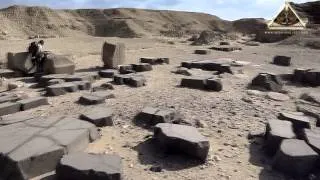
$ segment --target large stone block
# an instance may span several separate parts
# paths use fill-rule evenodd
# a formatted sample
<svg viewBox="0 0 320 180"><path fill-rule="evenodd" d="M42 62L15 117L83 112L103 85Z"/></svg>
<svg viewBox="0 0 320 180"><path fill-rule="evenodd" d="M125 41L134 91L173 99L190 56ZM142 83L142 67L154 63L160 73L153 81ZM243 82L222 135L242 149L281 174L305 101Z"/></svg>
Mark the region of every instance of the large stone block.
<svg viewBox="0 0 320 180"><path fill-rule="evenodd" d="M207 79L206 85L206 89L209 90L215 91L219 92L220 91L224 88L223 87L222 83L220 79L216 79L212 78L211 79Z"/></svg>
<svg viewBox="0 0 320 180"><path fill-rule="evenodd" d="M26 74L32 74L36 72L36 66L32 63L31 56L32 55L27 52L21 52L17 53L8 53L8 60L7 64L9 69L20 71Z"/></svg>
<svg viewBox="0 0 320 180"><path fill-rule="evenodd" d="M137 72L151 71L153 69L151 65L147 63L142 63L138 64L132 64L133 70Z"/></svg>
<svg viewBox="0 0 320 180"><path fill-rule="evenodd" d="M202 77L184 77L186 78L182 78L181 82L181 86L184 87L192 88L197 89L205 89L207 81L208 78Z"/></svg>
<svg viewBox="0 0 320 180"><path fill-rule="evenodd" d="M19 112L21 108L21 104L20 103L12 102L8 102L0 104L0 116L11 114Z"/></svg>
<svg viewBox="0 0 320 180"><path fill-rule="evenodd" d="M79 90L78 85L74 83L70 82L65 82L67 83L63 83L49 86L46 88L46 92L48 96L56 96L63 95L69 92L75 92Z"/></svg>
<svg viewBox="0 0 320 180"><path fill-rule="evenodd" d="M163 123L171 123L178 120L179 117L176 111L168 109L163 109L150 107L146 107L136 116L136 120L137 120L141 121L139 122L148 126L155 126L156 124Z"/></svg>
<svg viewBox="0 0 320 180"><path fill-rule="evenodd" d="M23 122L0 127L0 142L3 146L0 146L0 178L8 180L19 180L32 179L32 178L49 172L54 171L59 161L65 153L82 151L87 147L89 143L98 138L98 132L95 126L91 123L75 119L58 116L56 117L47 117L27 120Z"/></svg>
<svg viewBox="0 0 320 180"><path fill-rule="evenodd" d="M128 83L128 85L132 86L133 87L141 87L146 85L146 80L144 76L135 76L131 77Z"/></svg>
<svg viewBox="0 0 320 180"><path fill-rule="evenodd" d="M21 104L21 110L23 111L34 108L45 105L46 105L50 104L48 103L48 99L44 97L34 97L32 98L25 99L23 100L17 101L17 103Z"/></svg>
<svg viewBox="0 0 320 180"><path fill-rule="evenodd" d="M295 132L299 132L303 130L305 128L310 129L311 125L310 124L310 120L307 116L296 114L293 112L281 112L278 117L279 119L288 121L292 122Z"/></svg>
<svg viewBox="0 0 320 180"><path fill-rule="evenodd" d="M275 157L274 156L273 168L280 171L292 176L300 176L300 177L308 175L314 167L315 164L318 159L319 155L310 147L302 140L292 139L288 139L282 141L280 148Z"/></svg>
<svg viewBox="0 0 320 180"><path fill-rule="evenodd" d="M281 143L284 139L291 139L296 137L294 132L293 131L292 123L290 121L274 120L269 120L266 127L265 139L266 141L266 149L267 154L272 155L274 155L278 150Z"/></svg>
<svg viewBox="0 0 320 180"><path fill-rule="evenodd" d="M275 56L273 60L273 64L279 65L282 66L290 66L291 62L291 57L285 56Z"/></svg>
<svg viewBox="0 0 320 180"><path fill-rule="evenodd" d="M194 54L206 55L211 53L211 51L209 50L198 49L200 50L196 50L195 49Z"/></svg>
<svg viewBox="0 0 320 180"><path fill-rule="evenodd" d="M304 129L304 135L303 139L314 149L312 150L316 151L319 155L320 151L320 128L316 128L314 129Z"/></svg>
<svg viewBox="0 0 320 180"><path fill-rule="evenodd" d="M152 65L161 64L169 64L169 58L163 58L147 57L142 57L144 58L140 58L140 62L143 63L147 63Z"/></svg>
<svg viewBox="0 0 320 180"><path fill-rule="evenodd" d="M112 77L116 74L116 70L112 69L104 69L106 70L101 70L99 71L99 75L103 78L114 78Z"/></svg>
<svg viewBox="0 0 320 180"><path fill-rule="evenodd" d="M158 141L160 145L167 149L168 151L181 152L189 155L199 159L202 161L205 161L207 157L210 146L209 141L205 137L200 134L196 128L189 126L173 124L165 123L160 123L155 126L154 133L154 138Z"/></svg>
<svg viewBox="0 0 320 180"><path fill-rule="evenodd" d="M90 94L85 94L80 97L78 102L83 105L95 105L105 103L106 98L102 97L95 96Z"/></svg>
<svg viewBox="0 0 320 180"><path fill-rule="evenodd" d="M104 107L97 107L90 111L82 114L80 115L80 119L88 121L94 124L99 127L109 126L113 126L114 125L112 117L113 116L113 112L110 108Z"/></svg>
<svg viewBox="0 0 320 180"><path fill-rule="evenodd" d="M47 57L43 64L43 70L45 74L73 74L75 70L75 64L71 60L66 57L61 55L57 55L50 53L47 56Z"/></svg>
<svg viewBox="0 0 320 180"><path fill-rule="evenodd" d="M102 60L106 68L113 69L115 69L120 65L125 63L125 45L122 43L112 44L105 42L102 49Z"/></svg>
<svg viewBox="0 0 320 180"><path fill-rule="evenodd" d="M281 80L277 75L268 73L260 73L259 75L255 77L252 81L251 86L260 88L264 90L277 92L281 91L283 86L283 82Z"/></svg>
<svg viewBox="0 0 320 180"><path fill-rule="evenodd" d="M56 172L57 178L60 180L98 180L102 179L107 180L122 180L122 168L121 157L114 155L102 155L94 154L78 153L66 155L62 158L57 167Z"/></svg>

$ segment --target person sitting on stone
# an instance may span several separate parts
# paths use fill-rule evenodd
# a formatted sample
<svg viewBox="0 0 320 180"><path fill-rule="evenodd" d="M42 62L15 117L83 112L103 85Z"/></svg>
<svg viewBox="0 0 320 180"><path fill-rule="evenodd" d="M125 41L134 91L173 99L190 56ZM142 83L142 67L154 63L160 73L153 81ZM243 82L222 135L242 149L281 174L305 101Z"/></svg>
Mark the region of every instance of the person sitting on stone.
<svg viewBox="0 0 320 180"><path fill-rule="evenodd" d="M28 51L31 55L31 57L33 64L37 67L37 71L42 71L42 68L43 62L45 59L45 55L43 51L44 42L45 41L41 40L38 42L32 42L29 47L28 50Z"/></svg>

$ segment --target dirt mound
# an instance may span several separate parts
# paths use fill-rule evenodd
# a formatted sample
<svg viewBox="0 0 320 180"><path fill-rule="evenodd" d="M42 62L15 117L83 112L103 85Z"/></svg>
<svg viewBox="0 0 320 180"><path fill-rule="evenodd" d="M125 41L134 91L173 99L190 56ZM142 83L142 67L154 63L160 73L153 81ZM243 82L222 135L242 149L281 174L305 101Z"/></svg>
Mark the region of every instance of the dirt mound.
<svg viewBox="0 0 320 180"><path fill-rule="evenodd" d="M180 37L195 34L199 34L203 31L228 32L234 31L247 32L251 33L260 28L260 20L241 20L233 22L220 19L219 17L203 13L182 12L178 11L154 10L132 9L123 8L117 9L89 9L67 10L55 10L43 7L12 6L4 9L0 9L0 22L2 26L0 28L0 39L4 39L12 37L17 37L21 38L30 37L46 37L69 36L74 36L80 33L104 37L112 36L123 37L133 37L159 35L174 37Z"/></svg>
<svg viewBox="0 0 320 180"><path fill-rule="evenodd" d="M267 24L265 19L261 19L257 18L258 19L252 18L248 18L246 19L242 19L234 21L233 22L233 29L236 31L246 34L256 34L267 29Z"/></svg>
<svg viewBox="0 0 320 180"><path fill-rule="evenodd" d="M280 42L279 41L279 45L297 45L302 47L306 47L314 49L320 49L320 37L319 35L320 31L316 32L315 32L308 34L297 34L290 37Z"/></svg>

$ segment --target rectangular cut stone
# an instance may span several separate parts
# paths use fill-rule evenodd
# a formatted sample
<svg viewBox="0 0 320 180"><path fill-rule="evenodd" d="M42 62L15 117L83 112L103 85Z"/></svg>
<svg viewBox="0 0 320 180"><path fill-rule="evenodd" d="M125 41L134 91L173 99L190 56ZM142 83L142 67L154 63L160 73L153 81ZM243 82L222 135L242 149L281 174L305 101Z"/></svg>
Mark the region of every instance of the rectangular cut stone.
<svg viewBox="0 0 320 180"><path fill-rule="evenodd" d="M21 110L23 111L34 108L45 105L46 105L50 104L48 103L48 99L44 97L32 97L34 98L30 98L18 101L19 102L16 102L21 104Z"/></svg>
<svg viewBox="0 0 320 180"><path fill-rule="evenodd" d="M278 150L282 141L285 139L291 139L296 137L294 132L293 131L292 123L290 121L274 120L269 120L266 127L265 140L266 138L266 152L270 155L274 155Z"/></svg>
<svg viewBox="0 0 320 180"><path fill-rule="evenodd" d="M181 80L181 86L184 87L192 88L197 89L205 89L207 78L199 77L186 77Z"/></svg>
<svg viewBox="0 0 320 180"><path fill-rule="evenodd" d="M20 103L8 102L6 103L0 104L0 116L11 114L15 113L20 111L21 105Z"/></svg>
<svg viewBox="0 0 320 180"><path fill-rule="evenodd" d="M88 112L81 115L80 118L81 119L88 121L94 124L99 127L109 126L113 126L113 122L112 118L113 114L112 110L110 108L102 107L98 107L100 108L96 108L91 111Z"/></svg>
<svg viewBox="0 0 320 180"><path fill-rule="evenodd" d="M102 49L102 61L103 61L106 68L113 69L117 68L119 65L124 64L125 60L125 44L122 43L112 44L105 42Z"/></svg>

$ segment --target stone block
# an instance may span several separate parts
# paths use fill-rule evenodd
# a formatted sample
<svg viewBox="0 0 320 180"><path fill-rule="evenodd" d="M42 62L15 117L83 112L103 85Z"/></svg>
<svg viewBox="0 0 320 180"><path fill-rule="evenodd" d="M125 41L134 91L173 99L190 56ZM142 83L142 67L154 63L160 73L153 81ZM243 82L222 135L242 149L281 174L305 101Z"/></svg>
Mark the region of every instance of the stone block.
<svg viewBox="0 0 320 180"><path fill-rule="evenodd" d="M291 57L285 56L275 56L273 60L273 64L283 66L290 66L291 64Z"/></svg>
<svg viewBox="0 0 320 180"><path fill-rule="evenodd" d="M265 139L266 141L266 150L267 154L272 155L274 155L278 150L281 143L284 139L292 139L296 137L294 132L293 131L292 123L290 121L274 120L269 120L266 127Z"/></svg>
<svg viewBox="0 0 320 180"><path fill-rule="evenodd" d="M282 141L280 148L273 160L273 168L287 174L291 176L296 176L300 177L308 175L314 167L316 162L318 159L318 154L302 140L292 139L288 139Z"/></svg>
<svg viewBox="0 0 320 180"><path fill-rule="evenodd" d="M94 108L94 109L88 112L84 113L80 115L80 119L88 121L96 125L97 127L112 126L114 125L112 117L113 116L113 112L110 108L104 107L97 107L99 108Z"/></svg>
<svg viewBox="0 0 320 180"><path fill-rule="evenodd" d="M47 57L43 64L43 70L45 74L73 74L75 70L75 63L66 57L61 55L57 55L50 53L47 56Z"/></svg>
<svg viewBox="0 0 320 180"><path fill-rule="evenodd" d="M165 148L168 152L173 151L179 153L183 153L199 159L202 161L206 160L210 146L209 141L205 137L200 134L196 128L189 126L173 124L165 123L160 123L155 126L154 131L154 137L161 146Z"/></svg>
<svg viewBox="0 0 320 180"><path fill-rule="evenodd" d="M20 111L21 105L20 103L12 102L8 102L0 104L0 116L16 113Z"/></svg>
<svg viewBox="0 0 320 180"><path fill-rule="evenodd" d="M125 44L121 43L113 44L105 42L102 49L102 60L103 62L105 67L109 69L115 69L120 65L125 63Z"/></svg>
<svg viewBox="0 0 320 180"><path fill-rule="evenodd" d="M21 110L23 111L34 108L45 105L46 105L50 104L48 103L48 99L44 97L34 97L32 98L25 99L23 100L17 101L17 103L21 104Z"/></svg>
<svg viewBox="0 0 320 180"><path fill-rule="evenodd" d="M98 180L102 179L109 180L122 180L122 168L121 157L114 155L104 155L80 153L76 153L74 154L66 155L62 158L57 167L56 171L57 179L62 180L85 180L94 179Z"/></svg>

